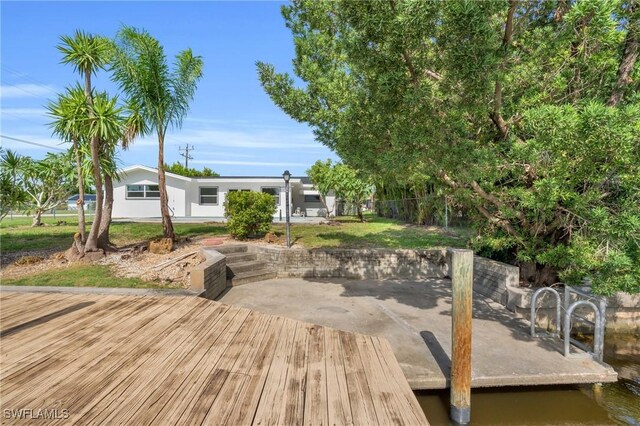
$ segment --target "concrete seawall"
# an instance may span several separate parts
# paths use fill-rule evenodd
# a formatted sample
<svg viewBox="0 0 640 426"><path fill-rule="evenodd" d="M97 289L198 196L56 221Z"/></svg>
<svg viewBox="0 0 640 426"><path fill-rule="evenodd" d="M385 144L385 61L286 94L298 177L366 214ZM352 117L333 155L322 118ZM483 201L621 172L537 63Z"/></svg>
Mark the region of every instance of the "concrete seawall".
<svg viewBox="0 0 640 426"><path fill-rule="evenodd" d="M259 259L275 270L278 278L344 278L364 280L417 280L449 278L449 263L446 249L289 249L248 244L248 251L257 254ZM535 289L519 287L519 271L517 267L478 256L474 256L474 291L504 306L528 320L530 313L530 300ZM204 296L215 300L227 289L226 272L226 257L212 247L201 250L207 260L192 271L191 290L204 291ZM640 333L640 295L618 294L608 298L606 322L607 331L629 333ZM539 301L538 322L541 327L548 327L554 311L549 299Z"/></svg>

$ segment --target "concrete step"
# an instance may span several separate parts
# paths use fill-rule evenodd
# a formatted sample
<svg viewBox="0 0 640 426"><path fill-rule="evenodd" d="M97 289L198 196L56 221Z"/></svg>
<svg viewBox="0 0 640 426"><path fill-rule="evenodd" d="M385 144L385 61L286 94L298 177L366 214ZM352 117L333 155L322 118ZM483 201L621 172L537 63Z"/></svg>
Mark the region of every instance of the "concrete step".
<svg viewBox="0 0 640 426"><path fill-rule="evenodd" d="M247 245L241 244L231 244L227 245L223 245L214 247L215 250L222 254L229 254L234 253L247 252Z"/></svg>
<svg viewBox="0 0 640 426"><path fill-rule="evenodd" d="M230 265L229 269L235 274L251 271L255 271L262 270L267 268L267 263L263 261L255 260L250 260L252 261L240 262L234 263Z"/></svg>
<svg viewBox="0 0 640 426"><path fill-rule="evenodd" d="M257 261L257 254L253 253L241 252L231 252L233 253L225 254L226 258L226 263L228 267L235 264L240 263L251 261Z"/></svg>
<svg viewBox="0 0 640 426"><path fill-rule="evenodd" d="M244 272L234 275L233 278L227 278L227 286L237 286L250 283L276 278L276 271L269 269L260 269L262 270Z"/></svg>

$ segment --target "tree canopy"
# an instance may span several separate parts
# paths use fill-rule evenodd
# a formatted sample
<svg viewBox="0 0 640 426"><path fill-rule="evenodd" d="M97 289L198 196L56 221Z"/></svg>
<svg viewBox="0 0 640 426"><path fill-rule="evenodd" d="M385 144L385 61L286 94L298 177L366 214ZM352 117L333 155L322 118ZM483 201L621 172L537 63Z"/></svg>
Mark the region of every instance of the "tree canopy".
<svg viewBox="0 0 640 426"><path fill-rule="evenodd" d="M617 290L640 292L640 76L636 65L640 32L640 10L636 0L601 0L520 2L516 0L488 2L456 0L441 2L382 0L365 2L297 0L281 9L295 42L294 73L304 84L297 85L294 78L266 63L258 63L259 80L273 101L294 119L311 124L317 140L336 151L347 164L386 184L434 181L471 210L478 234L471 244L482 253L520 265L524 280L546 285L560 279L572 284L591 276L595 290L605 294Z"/></svg>
<svg viewBox="0 0 640 426"><path fill-rule="evenodd" d="M170 165L165 164L165 171L187 177L216 177L221 176L211 169L205 166L202 170L200 170L193 168L188 168L183 165L179 162L175 162Z"/></svg>
<svg viewBox="0 0 640 426"><path fill-rule="evenodd" d="M158 139L158 180L164 237L175 239L175 235L168 204L164 167L164 142L166 133L170 126L179 128L189 108L189 103L194 97L198 82L202 76L203 61L201 57L194 55L191 49L180 51L175 57L173 70L169 68L163 45L146 31L123 25L116 38L111 65L112 78L137 107L143 126L139 127L140 134L154 132Z"/></svg>

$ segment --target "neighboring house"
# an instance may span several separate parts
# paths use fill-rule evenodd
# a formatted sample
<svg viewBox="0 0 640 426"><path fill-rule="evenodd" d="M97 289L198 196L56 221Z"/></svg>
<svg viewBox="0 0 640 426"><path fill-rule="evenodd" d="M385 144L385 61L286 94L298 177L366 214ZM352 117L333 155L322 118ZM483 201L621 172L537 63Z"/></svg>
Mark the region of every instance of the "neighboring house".
<svg viewBox="0 0 640 426"><path fill-rule="evenodd" d="M236 191L257 191L272 194L277 207L274 217L285 216L285 188L282 176L264 177L237 176L192 178L166 172L166 182L169 207L174 217L224 217L224 203L229 192ZM132 217L161 217L157 174L157 170L150 167L135 165L119 171L120 179L114 183L114 195L113 218ZM291 211L292 215L301 214L308 216L324 216L325 212L317 192L306 177L292 177L290 181ZM335 197L331 195L326 198L331 211L335 202Z"/></svg>
<svg viewBox="0 0 640 426"><path fill-rule="evenodd" d="M87 210L95 210L96 196L95 194L84 194L84 208ZM79 193L68 198L66 202L68 210L77 210L77 201L79 197Z"/></svg>

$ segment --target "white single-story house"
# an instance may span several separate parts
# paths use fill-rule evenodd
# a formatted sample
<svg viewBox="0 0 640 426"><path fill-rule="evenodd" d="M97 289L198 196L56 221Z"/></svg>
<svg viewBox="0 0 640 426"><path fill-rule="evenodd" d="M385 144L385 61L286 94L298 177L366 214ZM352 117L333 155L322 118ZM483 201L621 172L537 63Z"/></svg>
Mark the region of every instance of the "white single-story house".
<svg viewBox="0 0 640 426"><path fill-rule="evenodd" d="M272 194L277 207L274 217L285 216L285 184L282 176L263 177L249 176L229 176L192 178L165 172L168 197L168 205L174 217L210 217L219 218L224 217L224 203L228 193L234 191L257 191ZM114 182L114 200L112 218L142 217L161 217L160 208L157 169L145 166L137 165L119 170L119 180ZM290 183L291 215L324 216L325 210L320 200L319 194L308 178L291 176ZM330 211L335 212L335 196L327 195L327 203Z"/></svg>
<svg viewBox="0 0 640 426"><path fill-rule="evenodd" d="M83 200L84 202L84 206L85 210L94 210L96 201L96 194L84 194ZM66 204L67 202L67 210L77 210L78 206L77 207L77 202L79 198L79 194L75 194L67 199Z"/></svg>

